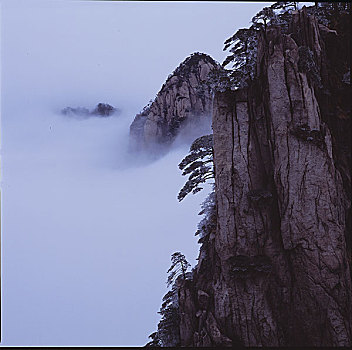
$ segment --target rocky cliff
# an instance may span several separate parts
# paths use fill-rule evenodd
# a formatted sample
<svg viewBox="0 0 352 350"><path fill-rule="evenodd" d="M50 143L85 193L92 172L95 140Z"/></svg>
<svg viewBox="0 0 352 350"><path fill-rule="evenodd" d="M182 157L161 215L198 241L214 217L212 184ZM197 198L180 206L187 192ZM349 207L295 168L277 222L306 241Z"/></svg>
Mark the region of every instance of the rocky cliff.
<svg viewBox="0 0 352 350"><path fill-rule="evenodd" d="M206 84L208 73L219 66L210 56L200 53L194 53L189 57L170 75L152 103L144 108L142 112L137 114L133 122L130 127L130 140L131 150L148 152L155 151L160 152L160 149L168 146L175 138L181 129L187 125L191 125L192 129L208 124L210 127L211 121L212 96L210 87Z"/></svg>
<svg viewBox="0 0 352 350"><path fill-rule="evenodd" d="M217 230L203 239L198 264L194 270L192 279L179 281L180 341L182 346L228 346L241 344L245 346L352 346L351 317L352 313L351 278L351 181L350 86L344 77L350 65L350 17L343 12L334 27L330 29L322 25L304 9L294 13L287 33L283 33L279 26L271 26L261 32L258 41L257 68L256 79L245 89L215 93L213 105L214 160L215 169L217 214ZM150 118L152 125L146 137L156 137L158 132L153 120L154 113Z"/></svg>

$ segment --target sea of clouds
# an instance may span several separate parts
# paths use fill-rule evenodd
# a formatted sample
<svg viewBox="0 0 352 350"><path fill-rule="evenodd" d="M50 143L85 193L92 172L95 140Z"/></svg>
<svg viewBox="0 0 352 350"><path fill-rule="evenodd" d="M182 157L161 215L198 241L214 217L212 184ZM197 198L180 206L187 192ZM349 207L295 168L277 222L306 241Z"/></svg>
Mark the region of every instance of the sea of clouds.
<svg viewBox="0 0 352 350"><path fill-rule="evenodd" d="M204 51L219 60L223 60L222 43L239 26L246 26L251 17L262 5L257 3L237 4L160 3L72 1L2 1L2 63L1 153L2 345L144 345L147 341L147 336L155 330L159 317L157 313L166 290L166 274L172 252L182 251L194 267L198 253L197 239L194 234L200 218L197 214L207 191L188 197L180 204L176 195L186 180L177 166L188 150L193 134L179 138L169 153L154 162L137 163L128 151L129 127L134 117L157 92L170 72L193 51ZM108 103L121 110L121 114L107 118L91 117L86 119L70 118L59 111L67 106L93 109L98 102Z"/></svg>

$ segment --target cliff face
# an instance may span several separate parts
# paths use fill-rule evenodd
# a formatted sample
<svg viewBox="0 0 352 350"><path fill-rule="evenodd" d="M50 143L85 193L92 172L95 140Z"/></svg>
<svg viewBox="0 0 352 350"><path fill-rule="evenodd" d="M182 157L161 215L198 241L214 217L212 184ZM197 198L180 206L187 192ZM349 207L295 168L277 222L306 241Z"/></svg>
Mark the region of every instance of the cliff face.
<svg viewBox="0 0 352 350"><path fill-rule="evenodd" d="M192 280L179 281L180 334L182 346L244 345L249 346L352 346L351 317L352 313L351 278L351 208L350 204L351 184L350 85L341 81L350 64L349 51L350 41L348 15L342 17L335 31L321 25L304 9L294 14L288 34L283 34L278 27L270 27L258 38L257 79L246 89L216 93L213 104L214 157L217 207L217 230L203 242Z"/></svg>
<svg viewBox="0 0 352 350"><path fill-rule="evenodd" d="M208 119L208 124L211 125L211 115L212 99L210 87L206 83L208 73L219 65L207 54L195 53L189 57L176 69L163 86L150 106L145 107L143 111L136 116L130 128L130 139L131 149L135 151L157 151L171 143L175 139L181 128L187 125L192 125L193 128L204 124L204 119Z"/></svg>

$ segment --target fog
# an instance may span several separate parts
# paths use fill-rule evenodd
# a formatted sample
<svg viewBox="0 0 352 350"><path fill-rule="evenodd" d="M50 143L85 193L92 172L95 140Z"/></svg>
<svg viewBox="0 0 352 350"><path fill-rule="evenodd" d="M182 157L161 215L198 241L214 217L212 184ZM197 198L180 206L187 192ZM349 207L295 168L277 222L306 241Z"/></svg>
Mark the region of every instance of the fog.
<svg viewBox="0 0 352 350"><path fill-rule="evenodd" d="M187 153L192 137L209 129L197 130L179 137L168 154L156 161L140 164L127 152L129 127L135 115L154 97L169 74L193 51L204 52L221 62L227 54L222 52L223 42L239 28L248 25L251 18L265 4L255 3L159 3L72 1L12 1L1 1L2 83L1 129L2 317L2 345L145 345L148 337L156 328L161 300L166 291L167 270L170 264L170 255L177 250L183 252L191 264L195 266L199 248L194 233L201 218L198 214L207 189L178 203L176 195L186 180L176 166ZM60 114L61 109L68 106L93 109L98 102L108 103L122 110L120 114L107 118L91 117L86 119L74 118Z"/></svg>

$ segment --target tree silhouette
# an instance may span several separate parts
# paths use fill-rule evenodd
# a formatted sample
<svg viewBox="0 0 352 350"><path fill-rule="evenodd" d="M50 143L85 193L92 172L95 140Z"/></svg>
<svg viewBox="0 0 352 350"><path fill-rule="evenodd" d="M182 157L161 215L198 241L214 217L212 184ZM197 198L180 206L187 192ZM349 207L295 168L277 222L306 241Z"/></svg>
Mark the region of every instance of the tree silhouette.
<svg viewBox="0 0 352 350"><path fill-rule="evenodd" d="M177 252L171 255L171 265L167 272L169 275L167 281L167 286L172 288L165 294L162 300L162 304L158 313L162 316L158 324L157 331L148 336L152 340L145 345L148 347L174 347L180 345L179 325L180 325L179 307L178 296L178 289L176 283L175 283L178 278L186 279L188 274L187 270L191 266L187 261L184 255L179 252Z"/></svg>
<svg viewBox="0 0 352 350"><path fill-rule="evenodd" d="M175 282L178 277L182 276L183 279L186 279L186 274L188 269L191 265L188 262L183 254L179 252L176 252L172 254L171 259L171 265L167 272L169 275L167 281L167 285L168 287Z"/></svg>
<svg viewBox="0 0 352 350"><path fill-rule="evenodd" d="M260 11L252 18L252 22L254 27L259 29L262 28L266 31L268 24L274 20L275 20L276 15L272 7L265 7Z"/></svg>
<svg viewBox="0 0 352 350"><path fill-rule="evenodd" d="M179 169L183 171L182 175L186 175L190 174L187 181L178 194L178 200L181 201L191 192L194 194L203 189L200 185L210 179L214 178L213 161L213 135L211 134L197 138L192 144L190 148L190 153L183 159L179 165Z"/></svg>
<svg viewBox="0 0 352 350"><path fill-rule="evenodd" d="M208 195L201 205L201 210L198 215L203 215L202 220L198 223L197 228L195 235L199 235L200 239L199 239L198 243L202 243L206 237L212 233L216 233L217 217L216 207L215 188Z"/></svg>
<svg viewBox="0 0 352 350"><path fill-rule="evenodd" d="M145 347L161 347L162 345L161 340L160 340L158 332L154 332L147 337L151 339L151 341L146 344Z"/></svg>
<svg viewBox="0 0 352 350"><path fill-rule="evenodd" d="M176 285L174 284L171 289L171 290L166 293L163 298L163 302L159 312L157 312L161 315L161 319L158 325L157 338L162 346L175 346L179 345L180 338L179 335L179 325L180 321L179 312L178 295L178 291Z"/></svg>
<svg viewBox="0 0 352 350"><path fill-rule="evenodd" d="M226 58L222 64L224 68L231 63L232 67L225 71L219 71L220 75L225 75L229 78L230 83L223 78L224 83L220 81L217 82L220 88L216 87L214 88L221 91L221 85L226 86L230 85L231 90L247 86L249 81L255 79L256 69L257 43L258 32L261 30L265 31L270 25L277 24L283 27L285 31L291 18L291 11L297 9L297 2L277 2L269 7L265 7L252 18L252 24L250 28L244 28L240 29L233 35L224 42L224 51L228 49L230 53Z"/></svg>
<svg viewBox="0 0 352 350"><path fill-rule="evenodd" d="M254 79L255 73L255 67L257 51L257 30L254 26L248 28L239 29L235 34L224 42L224 51L228 49L231 54L227 56L221 66L225 67L232 62L231 68L229 71L228 76L232 84L235 88L240 88L246 86L249 80Z"/></svg>

